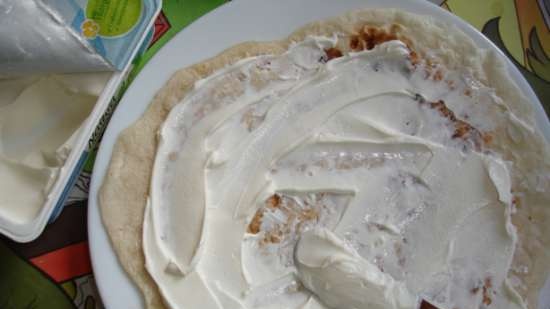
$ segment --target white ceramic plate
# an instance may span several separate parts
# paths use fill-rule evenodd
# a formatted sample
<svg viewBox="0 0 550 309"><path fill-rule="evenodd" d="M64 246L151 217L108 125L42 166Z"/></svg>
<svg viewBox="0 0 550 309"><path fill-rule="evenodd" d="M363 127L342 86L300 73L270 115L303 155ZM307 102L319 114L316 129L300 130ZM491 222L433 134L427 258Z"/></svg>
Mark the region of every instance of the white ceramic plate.
<svg viewBox="0 0 550 309"><path fill-rule="evenodd" d="M108 166L114 144L119 133L140 117L155 94L178 68L182 68L211 57L231 46L244 41L255 40L264 41L278 39L288 36L295 29L311 21L339 15L354 8L375 7L391 7L403 9L415 13L430 15L440 20L455 24L474 40L482 48L497 48L475 29L457 17L424 0L299 0L238 0L226 4L204 16L180 32L150 60L128 89L112 118L106 131L96 160L90 189L88 226L92 263L97 284L105 306L109 308L144 308L143 301L139 291L123 270L114 253L100 218L97 194ZM543 109L532 90L512 63L508 61L510 75L535 105L539 125L550 141L550 126ZM550 299L546 299L540 309L550 309Z"/></svg>

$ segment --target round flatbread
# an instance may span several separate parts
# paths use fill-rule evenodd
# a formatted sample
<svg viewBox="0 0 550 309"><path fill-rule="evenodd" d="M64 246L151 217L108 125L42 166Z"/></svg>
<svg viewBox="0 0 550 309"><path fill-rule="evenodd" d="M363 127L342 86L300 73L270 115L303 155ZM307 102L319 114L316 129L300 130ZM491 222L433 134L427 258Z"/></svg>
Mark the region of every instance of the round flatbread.
<svg viewBox="0 0 550 309"><path fill-rule="evenodd" d="M516 176L514 189L521 193L516 196L516 212L513 216L513 221L518 231L519 241L510 275L520 281L518 291L531 308L536 308L537 295L547 276L550 257L550 225L546 224L550 217L550 196L549 189L550 153L548 145L536 128L531 105L507 75L505 63L494 52L478 49L472 40L454 26L436 21L429 17L416 15L393 9L375 10L357 10L335 18L308 24L281 41L267 42L248 42L229 48L215 57L176 72L154 98L144 115L120 135L114 148L110 165L99 195L102 218L117 255L123 267L142 292L148 308L165 308L156 285L146 270L142 244L144 210L148 199L152 169L157 147L157 133L172 108L181 101L194 86L195 82L244 58L266 54L283 54L293 42L299 42L311 35L331 37L338 34L338 50L343 53L369 47L367 45L395 38L404 42L421 57L444 65L448 68L466 68L482 83L493 88L505 107L509 109L521 126L512 123L493 134L492 150L515 163L525 174ZM372 37L372 28L379 34Z"/></svg>

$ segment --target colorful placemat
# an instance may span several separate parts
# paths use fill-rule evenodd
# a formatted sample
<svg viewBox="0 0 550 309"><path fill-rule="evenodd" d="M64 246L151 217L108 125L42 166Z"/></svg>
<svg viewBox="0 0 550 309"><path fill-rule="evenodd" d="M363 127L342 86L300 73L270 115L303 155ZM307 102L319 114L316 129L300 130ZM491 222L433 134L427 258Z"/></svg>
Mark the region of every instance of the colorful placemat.
<svg viewBox="0 0 550 309"><path fill-rule="evenodd" d="M148 60L181 29L200 16L224 3L226 0L164 0L163 8L155 23L154 36L145 53L134 61L134 66L127 80L113 100L109 111L102 120L91 141L93 148L60 216L48 226L40 237L31 243L19 244L0 237L0 309L37 308L74 308L91 309L103 307L95 285L88 250L86 219L88 190L96 151L103 132L111 115L124 91ZM488 0L484 1L470 0L435 0L433 2L463 18L491 39L512 61L519 69L533 88L548 114L550 113L550 3L546 0Z"/></svg>

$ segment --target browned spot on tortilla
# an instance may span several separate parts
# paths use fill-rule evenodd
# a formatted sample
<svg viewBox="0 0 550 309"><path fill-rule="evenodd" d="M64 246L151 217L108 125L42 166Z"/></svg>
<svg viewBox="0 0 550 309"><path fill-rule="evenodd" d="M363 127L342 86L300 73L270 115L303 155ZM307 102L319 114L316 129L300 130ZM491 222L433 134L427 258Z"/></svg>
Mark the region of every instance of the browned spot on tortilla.
<svg viewBox="0 0 550 309"><path fill-rule="evenodd" d="M353 50L357 51L358 50L362 50L363 48L363 44L361 40L359 40L359 36L352 36L349 42L349 47Z"/></svg>
<svg viewBox="0 0 550 309"><path fill-rule="evenodd" d="M375 46L385 42L398 39L402 41L410 48L411 46L411 41L404 37L400 37L397 33L401 30L401 26L397 24L390 25L389 31L383 28L367 25L364 26L358 30L356 35L351 36L349 44L351 49L355 51L362 50L372 50Z"/></svg>
<svg viewBox="0 0 550 309"><path fill-rule="evenodd" d="M484 284L482 288L482 302L487 306L489 306L492 302L492 300L489 295L489 289L492 288L492 282L490 277L487 277L484 282Z"/></svg>
<svg viewBox="0 0 550 309"><path fill-rule="evenodd" d="M420 101L420 104L426 104L431 108L438 111L442 116L446 118L453 123L455 129L452 136L453 139L459 139L468 140L472 141L477 151L484 145L485 140L483 134L473 126L466 122L457 118L452 110L447 107L443 100L438 100L440 101L433 102Z"/></svg>
<svg viewBox="0 0 550 309"><path fill-rule="evenodd" d="M268 207L273 208L278 208L281 202L281 197L277 194L275 194L273 195L267 199L266 204Z"/></svg>
<svg viewBox="0 0 550 309"><path fill-rule="evenodd" d="M416 52L415 51L411 51L409 54L409 58L411 62L412 65L415 66L420 62L420 58Z"/></svg>
<svg viewBox="0 0 550 309"><path fill-rule="evenodd" d="M422 300L420 306L420 308L418 309L438 309L437 307L428 302L424 300Z"/></svg>
<svg viewBox="0 0 550 309"><path fill-rule="evenodd" d="M373 49L375 46L385 42L397 39L397 35L387 32L383 29L370 26L365 26L360 34L361 37L365 43L367 51Z"/></svg>
<svg viewBox="0 0 550 309"><path fill-rule="evenodd" d="M253 218L247 228L247 232L251 234L258 234L260 230L261 225L263 216L263 211L258 210L255 214Z"/></svg>
<svg viewBox="0 0 550 309"><path fill-rule="evenodd" d="M274 194L265 200L264 205L258 209L247 228L248 233L255 234L262 232L262 237L259 241L260 245L274 244L282 242L293 230L301 231L305 223L319 221L319 210L315 207L323 204L309 204L304 200L304 205L300 206L292 197L286 197L279 194ZM268 229L262 229L262 222L267 214L274 212L282 212L286 218L285 222L277 223ZM322 198L323 193L318 193L319 198Z"/></svg>
<svg viewBox="0 0 550 309"><path fill-rule="evenodd" d="M453 138L464 138L470 131L472 127L467 123L461 120L452 120L455 121L455 131L452 137Z"/></svg>
<svg viewBox="0 0 550 309"><path fill-rule="evenodd" d="M482 134L482 138L484 142L485 145L490 145L493 140L493 135L489 133L486 132Z"/></svg>
<svg viewBox="0 0 550 309"><path fill-rule="evenodd" d="M247 232L253 234L258 234L260 231L262 221L264 214L265 210L262 206L262 208L258 209L255 214L248 226L247 228ZM271 208L276 208L279 206L281 199L279 195L277 194L273 194L275 195L270 196L265 202L266 207Z"/></svg>
<svg viewBox="0 0 550 309"><path fill-rule="evenodd" d="M441 70L437 70L432 77L433 79L433 80L437 81L441 81L443 78L443 72Z"/></svg>
<svg viewBox="0 0 550 309"><path fill-rule="evenodd" d="M443 100L440 100L436 102L429 102L430 109L431 108L437 110L442 116L452 121L456 121L456 116L455 116L453 111L448 108L445 104Z"/></svg>
<svg viewBox="0 0 550 309"><path fill-rule="evenodd" d="M332 47L324 50L327 56L327 61L329 61L335 58L338 58L342 56L343 55L341 51L339 49Z"/></svg>

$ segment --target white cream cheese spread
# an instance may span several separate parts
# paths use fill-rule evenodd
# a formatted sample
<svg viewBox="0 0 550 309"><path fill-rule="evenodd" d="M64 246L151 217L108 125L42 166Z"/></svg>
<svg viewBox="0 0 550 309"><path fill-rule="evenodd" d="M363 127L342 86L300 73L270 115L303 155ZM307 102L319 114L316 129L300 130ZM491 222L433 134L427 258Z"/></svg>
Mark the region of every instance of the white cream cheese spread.
<svg viewBox="0 0 550 309"><path fill-rule="evenodd" d="M336 46L337 38L311 37L278 56L268 55L244 59L202 80L174 107L161 128L143 229L143 243L147 269L158 286L167 306L174 309L199 308L227 309L238 308L417 308L424 299L440 308L482 308L492 303L495 308L521 308L525 306L506 279L516 244L516 230L509 220L512 209L510 164L484 147L494 126L509 114L492 89L486 87L464 72L438 67L439 76L429 75L422 63L415 63L410 50L402 41L388 41L368 50L330 59L327 51Z"/></svg>
<svg viewBox="0 0 550 309"><path fill-rule="evenodd" d="M316 228L302 234L295 250L295 260L300 281L325 304L332 308L382 308L416 308L418 300L404 286L402 282L396 283L390 275L384 273L375 265L364 259L352 249L346 247L346 244L329 230L325 228Z"/></svg>
<svg viewBox="0 0 550 309"><path fill-rule="evenodd" d="M106 73L89 73L83 74L54 75L39 77L30 77L14 80L0 80L0 152L0 222L8 221L15 225L27 223L36 217L48 197L50 190L67 158L77 137L78 130L90 113L110 74Z"/></svg>

